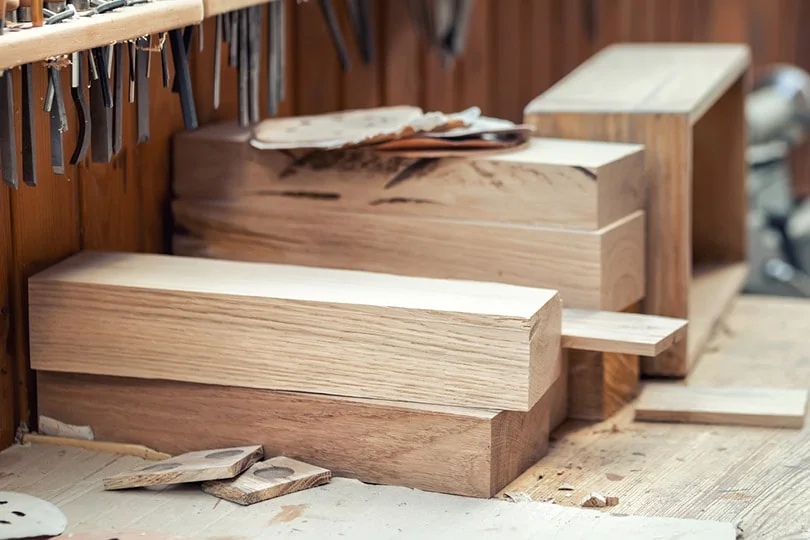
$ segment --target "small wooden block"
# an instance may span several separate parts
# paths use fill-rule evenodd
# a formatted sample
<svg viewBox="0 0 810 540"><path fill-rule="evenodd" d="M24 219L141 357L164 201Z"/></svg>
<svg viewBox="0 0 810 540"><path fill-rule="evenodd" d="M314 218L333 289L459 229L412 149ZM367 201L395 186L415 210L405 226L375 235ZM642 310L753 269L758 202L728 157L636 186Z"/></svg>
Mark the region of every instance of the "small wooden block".
<svg viewBox="0 0 810 540"><path fill-rule="evenodd" d="M581 504L582 507L600 508L607 506L607 498L603 495L599 493L594 492L589 494L585 500Z"/></svg>
<svg viewBox="0 0 810 540"><path fill-rule="evenodd" d="M224 480L204 482L201 489L207 493L243 505L249 505L283 495L307 489L330 482L331 478L331 471L299 461L282 456L278 456L255 464L239 476L229 480Z"/></svg>
<svg viewBox="0 0 810 540"><path fill-rule="evenodd" d="M803 389L795 389L715 387L695 387L661 383L650 383L645 386L636 406L636 420L645 421L679 422L709 424L753 426L775 428L803 428L809 392Z"/></svg>
<svg viewBox="0 0 810 540"><path fill-rule="evenodd" d="M149 486L174 484L233 478L261 458L264 452L261 445L236 447L190 452L128 472L104 478L104 490L115 490Z"/></svg>
<svg viewBox="0 0 810 540"><path fill-rule="evenodd" d="M688 321L683 319L628 313L565 309L563 313L562 332L562 346L570 349L640 355L655 356L667 349L685 335Z"/></svg>

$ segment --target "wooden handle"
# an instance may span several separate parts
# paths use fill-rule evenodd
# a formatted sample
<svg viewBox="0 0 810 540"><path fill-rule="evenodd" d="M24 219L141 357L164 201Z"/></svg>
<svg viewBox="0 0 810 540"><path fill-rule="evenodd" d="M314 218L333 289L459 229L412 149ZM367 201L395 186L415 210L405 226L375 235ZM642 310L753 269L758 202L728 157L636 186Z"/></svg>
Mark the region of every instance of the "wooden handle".
<svg viewBox="0 0 810 540"><path fill-rule="evenodd" d="M19 0L7 0L5 8L6 8L5 12L3 13L7 13L16 10L19 6Z"/></svg>
<svg viewBox="0 0 810 540"><path fill-rule="evenodd" d="M31 0L32 22L33 27L39 27L43 26L44 22L43 5L43 0Z"/></svg>

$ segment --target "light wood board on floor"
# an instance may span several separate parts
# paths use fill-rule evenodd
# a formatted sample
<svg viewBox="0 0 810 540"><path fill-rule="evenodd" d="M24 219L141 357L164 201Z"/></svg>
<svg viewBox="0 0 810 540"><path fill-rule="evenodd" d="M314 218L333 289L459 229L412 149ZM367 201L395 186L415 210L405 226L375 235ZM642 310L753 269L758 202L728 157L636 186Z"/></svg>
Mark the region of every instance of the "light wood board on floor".
<svg viewBox="0 0 810 540"><path fill-rule="evenodd" d="M810 427L794 430L725 426L633 422L633 403L611 419L597 424L570 421L552 435L550 454L503 491L524 492L536 500L552 500L561 505L577 505L592 491L620 497L619 504L608 511L615 513L728 520L739 522L747 538L806 538L810 532L810 514L802 510L810 504ZM777 388L810 388L810 353L807 347L807 321L810 317L810 301L745 295L736 300L687 383L698 386L765 386ZM573 491L558 490L564 481L575 486Z"/></svg>

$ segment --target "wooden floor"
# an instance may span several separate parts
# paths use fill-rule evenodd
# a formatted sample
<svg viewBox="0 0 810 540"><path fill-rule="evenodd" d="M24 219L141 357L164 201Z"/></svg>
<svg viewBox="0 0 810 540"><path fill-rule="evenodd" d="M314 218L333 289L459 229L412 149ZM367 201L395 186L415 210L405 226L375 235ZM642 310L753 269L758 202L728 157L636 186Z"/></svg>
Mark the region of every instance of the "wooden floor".
<svg viewBox="0 0 810 540"><path fill-rule="evenodd" d="M562 505L577 505L589 491L620 497L620 503L610 511L625 514L727 520L740 524L747 538L810 538L810 422L801 430L666 424L633 422L632 404L608 421L597 424L567 422L554 434L550 454L503 491L528 494L533 500L551 500ZM744 295L736 301L687 383L696 386L764 386L782 388L810 388L810 301ZM562 483L573 484L574 491L558 490Z"/></svg>

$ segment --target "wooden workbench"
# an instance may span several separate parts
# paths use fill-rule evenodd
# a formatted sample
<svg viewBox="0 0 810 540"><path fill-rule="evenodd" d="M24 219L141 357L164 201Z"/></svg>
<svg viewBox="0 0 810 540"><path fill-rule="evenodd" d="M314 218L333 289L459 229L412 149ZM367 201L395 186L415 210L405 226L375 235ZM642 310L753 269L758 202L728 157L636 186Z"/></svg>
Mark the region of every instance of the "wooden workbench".
<svg viewBox="0 0 810 540"><path fill-rule="evenodd" d="M802 430L647 423L633 422L633 403L603 423L566 422L553 436L550 454L503 491L528 494L534 500L552 500L561 505L577 505L591 490L620 497L620 503L610 511L623 514L699 518L739 522L747 538L810 538L810 423ZM745 295L737 299L687 383L704 386L763 386L783 388L810 388L810 301ZM564 482L574 485L575 491L561 491L557 488Z"/></svg>

